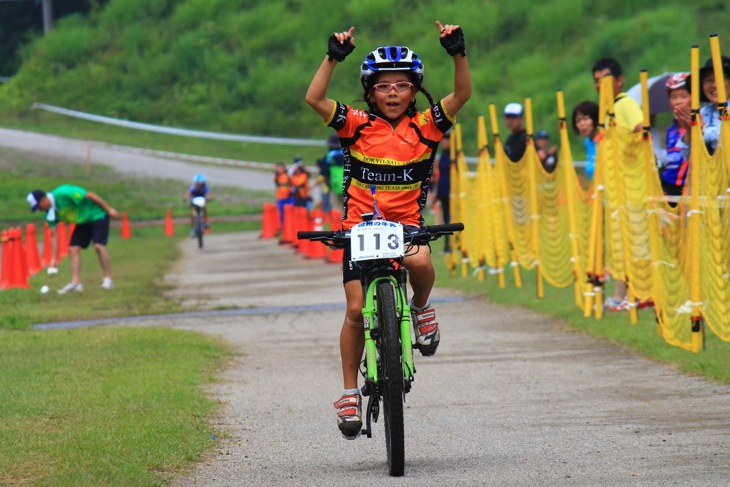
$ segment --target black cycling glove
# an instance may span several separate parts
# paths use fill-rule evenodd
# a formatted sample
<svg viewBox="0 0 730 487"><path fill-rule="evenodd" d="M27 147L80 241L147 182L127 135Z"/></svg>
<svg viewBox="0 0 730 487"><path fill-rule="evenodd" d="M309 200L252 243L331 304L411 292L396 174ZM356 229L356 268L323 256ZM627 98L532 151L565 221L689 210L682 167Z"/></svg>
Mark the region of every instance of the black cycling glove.
<svg viewBox="0 0 730 487"><path fill-rule="evenodd" d="M464 35L462 29L458 28L448 35L440 39L441 44L446 50L449 55L454 56L460 53L462 56L466 56Z"/></svg>
<svg viewBox="0 0 730 487"><path fill-rule="evenodd" d="M328 42L328 49L327 54L330 61L335 60L339 62L343 62L348 55L354 50L355 46L351 43L349 39L343 43L339 42L334 34L329 37Z"/></svg>

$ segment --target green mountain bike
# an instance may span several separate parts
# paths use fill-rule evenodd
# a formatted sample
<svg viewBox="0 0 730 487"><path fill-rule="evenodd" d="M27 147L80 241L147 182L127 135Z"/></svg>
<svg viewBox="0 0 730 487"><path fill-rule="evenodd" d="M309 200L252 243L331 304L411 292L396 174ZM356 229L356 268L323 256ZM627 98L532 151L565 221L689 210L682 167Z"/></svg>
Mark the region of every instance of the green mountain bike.
<svg viewBox="0 0 730 487"><path fill-rule="evenodd" d="M368 397L364 433L368 438L372 438L372 422L378 422L382 402L388 466L390 475L403 476L405 457L404 430L404 408L405 394L410 391L416 370L413 361L413 348L418 346L412 342L410 307L406 296L407 270L400 265L404 257L418 251L418 247L464 228L462 223L428 226L420 228L408 227L395 222L371 219L363 222L346 231L308 231L298 232L298 238L321 242L335 249L350 247L354 264L359 267L364 299L362 314L364 319L365 353L364 365L361 371L365 379L361 394Z"/></svg>

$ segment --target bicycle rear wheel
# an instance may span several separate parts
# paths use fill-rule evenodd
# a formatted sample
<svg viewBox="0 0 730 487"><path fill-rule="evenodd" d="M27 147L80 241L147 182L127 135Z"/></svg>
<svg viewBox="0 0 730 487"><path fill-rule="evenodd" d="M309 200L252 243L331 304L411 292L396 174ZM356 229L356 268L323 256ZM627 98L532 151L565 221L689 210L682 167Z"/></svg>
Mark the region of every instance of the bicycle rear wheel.
<svg viewBox="0 0 730 487"><path fill-rule="evenodd" d="M383 402L383 406L387 455L390 476L401 476L404 472L404 417L403 413L404 387L404 375L401 355L400 332L399 320L397 319L395 293L392 285L387 282L378 284L376 293L378 314L381 331L380 364L381 371L380 380Z"/></svg>

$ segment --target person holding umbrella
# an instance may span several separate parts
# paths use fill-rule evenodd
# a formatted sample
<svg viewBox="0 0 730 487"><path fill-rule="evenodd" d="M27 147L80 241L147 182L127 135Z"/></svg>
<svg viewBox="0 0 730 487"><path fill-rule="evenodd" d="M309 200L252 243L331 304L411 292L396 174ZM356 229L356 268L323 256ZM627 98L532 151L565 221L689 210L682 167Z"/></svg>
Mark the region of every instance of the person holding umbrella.
<svg viewBox="0 0 730 487"><path fill-rule="evenodd" d="M720 117L721 113L718 107L719 97L712 58L709 58L699 72L700 82L700 92L699 96L701 102L710 102L700 108L700 113L703 132L703 136L704 142L710 155L714 154L718 144L720 132L721 121ZM726 94L730 94L730 57L726 56L721 56L721 63ZM685 154L685 158L689 159L690 143L682 141L679 146ZM688 76L686 84L691 90L691 76Z"/></svg>

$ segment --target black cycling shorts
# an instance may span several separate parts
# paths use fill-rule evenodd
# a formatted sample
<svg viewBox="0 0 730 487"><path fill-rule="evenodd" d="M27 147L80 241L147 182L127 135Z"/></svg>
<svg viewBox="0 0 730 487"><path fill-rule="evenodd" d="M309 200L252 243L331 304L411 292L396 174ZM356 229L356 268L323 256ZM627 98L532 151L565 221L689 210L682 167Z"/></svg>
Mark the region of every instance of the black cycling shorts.
<svg viewBox="0 0 730 487"><path fill-rule="evenodd" d="M71 237L69 244L71 246L78 246L84 249L88 247L91 241L92 241L96 244L106 245L108 241L110 222L108 214L106 217L92 222L81 224L77 224Z"/></svg>
<svg viewBox="0 0 730 487"><path fill-rule="evenodd" d="M360 271L351 260L351 249L349 245L344 249L342 261L343 277L343 285L350 281L360 279Z"/></svg>

